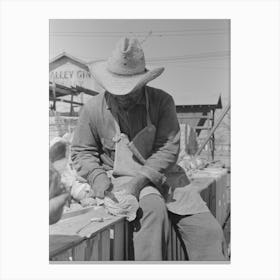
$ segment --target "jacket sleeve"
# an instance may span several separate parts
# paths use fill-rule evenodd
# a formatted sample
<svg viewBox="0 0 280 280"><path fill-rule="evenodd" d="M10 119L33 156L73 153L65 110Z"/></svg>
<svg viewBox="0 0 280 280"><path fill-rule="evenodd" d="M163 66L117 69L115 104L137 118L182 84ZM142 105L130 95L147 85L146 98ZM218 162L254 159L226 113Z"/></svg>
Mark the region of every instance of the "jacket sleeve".
<svg viewBox="0 0 280 280"><path fill-rule="evenodd" d="M163 176L166 171L176 163L179 154L180 148L180 128L177 117L175 105L173 99L169 94L163 100L160 106L159 114L159 118L156 129L157 129L156 136L154 144L153 154L147 159L145 165L141 169L139 173L145 176L152 182L157 186L161 186L164 181L165 177Z"/></svg>
<svg viewBox="0 0 280 280"><path fill-rule="evenodd" d="M86 107L84 107L80 115L79 119L78 124L75 130L71 150L71 157L74 167L79 175L87 180L93 189L96 188L106 188L110 182L110 181L105 171L101 165L100 158L100 147L94 121L91 117Z"/></svg>

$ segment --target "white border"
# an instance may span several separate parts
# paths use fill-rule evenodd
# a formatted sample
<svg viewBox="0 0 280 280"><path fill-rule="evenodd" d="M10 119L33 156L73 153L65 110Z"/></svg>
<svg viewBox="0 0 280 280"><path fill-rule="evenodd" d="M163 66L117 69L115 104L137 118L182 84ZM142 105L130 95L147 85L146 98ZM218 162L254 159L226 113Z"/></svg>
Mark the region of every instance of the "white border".
<svg viewBox="0 0 280 280"><path fill-rule="evenodd" d="M149 279L279 279L279 180L279 8L279 1L152 1L92 1L37 1L9 1L1 3L1 175L1 215L0 274L3 279ZM228 265L61 265L48 265L48 215L47 211L48 143L48 18L231 18L232 58L232 190L232 263Z"/></svg>

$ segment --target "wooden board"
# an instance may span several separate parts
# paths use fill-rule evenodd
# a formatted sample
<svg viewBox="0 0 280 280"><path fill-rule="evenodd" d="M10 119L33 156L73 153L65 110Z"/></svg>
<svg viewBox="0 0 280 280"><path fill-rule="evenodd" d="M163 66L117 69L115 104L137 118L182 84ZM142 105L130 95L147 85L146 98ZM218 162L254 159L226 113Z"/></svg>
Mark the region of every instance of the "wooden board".
<svg viewBox="0 0 280 280"><path fill-rule="evenodd" d="M103 261L109 261L110 259L110 230L108 229L106 230L105 230L100 233L101 237L99 243L99 249L101 253L100 259ZM101 245L101 250L100 248Z"/></svg>
<svg viewBox="0 0 280 280"><path fill-rule="evenodd" d="M88 238L93 235L116 223L124 219L123 217L117 217L110 215L106 213L104 208L96 209L98 210L93 209L83 214L69 218L60 220L59 222L55 224L50 226L50 235L62 235L75 236L86 237ZM78 233L77 233L82 227L90 222L91 218L98 218L103 217L104 218L109 217L110 219L103 222L93 222L91 223Z"/></svg>
<svg viewBox="0 0 280 280"><path fill-rule="evenodd" d="M89 206L91 207L87 207L76 210L71 210L64 212L61 218L61 220L67 219L70 218L84 214L91 211L91 210L95 210L95 207L93 206Z"/></svg>
<svg viewBox="0 0 280 280"><path fill-rule="evenodd" d="M84 241L74 247L72 251L73 256L71 257L73 257L73 261L85 261L86 259L86 247L87 249L86 241Z"/></svg>
<svg viewBox="0 0 280 280"><path fill-rule="evenodd" d="M58 235L50 235L49 238L49 254L51 261L53 257L54 257L58 254L67 250L81 243L81 242L85 239L79 236Z"/></svg>
<svg viewBox="0 0 280 280"><path fill-rule="evenodd" d="M72 248L67 250L66 250L62 253L59 254L51 259L51 261L71 261L73 260L72 253Z"/></svg>
<svg viewBox="0 0 280 280"><path fill-rule="evenodd" d="M124 241L125 243L124 236L124 232L125 228L124 222L120 222L116 224L115 224L114 228L113 249L113 260L119 261L124 260L124 254L125 246Z"/></svg>
<svg viewBox="0 0 280 280"><path fill-rule="evenodd" d="M87 239L86 244L86 261L98 261L100 260L99 243L100 238L100 234L97 234L97 235L89 239Z"/></svg>
<svg viewBox="0 0 280 280"><path fill-rule="evenodd" d="M73 255L71 255L71 259L76 260L80 260L97 261L102 259L105 260L109 260L111 256L110 253L110 236L109 229L117 223L124 223L124 217L117 217L109 215L106 213L104 208L98 209L87 209L86 212L79 215L75 215L61 220L56 224L50 226L50 235L49 250L50 260L58 260L55 256L61 255L60 259L66 260L69 256L65 253L69 248L73 249ZM89 223L90 219L97 217L110 217L110 220L106 220L103 222L94 222L89 224L85 229L78 233L77 232L80 228ZM109 247L109 253L107 252Z"/></svg>
<svg viewBox="0 0 280 280"><path fill-rule="evenodd" d="M203 181L200 180L213 180L209 184L207 189L203 189L201 192L201 196L206 202L208 207L211 212L222 226L226 216L226 212L228 203L227 176L227 170L220 168L207 168L198 172L194 176L194 182L198 183L197 187L198 189L200 184L202 187Z"/></svg>

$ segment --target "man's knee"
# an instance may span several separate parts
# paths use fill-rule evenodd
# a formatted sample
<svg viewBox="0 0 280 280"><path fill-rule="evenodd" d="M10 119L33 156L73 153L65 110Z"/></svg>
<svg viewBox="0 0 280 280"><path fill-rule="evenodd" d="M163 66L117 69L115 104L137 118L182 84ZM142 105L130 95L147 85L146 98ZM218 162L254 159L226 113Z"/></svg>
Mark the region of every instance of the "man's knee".
<svg viewBox="0 0 280 280"><path fill-rule="evenodd" d="M150 218L150 220L164 221L168 217L167 215L167 211L165 203L162 197L156 194L149 194L140 199L139 204L141 209L143 213L143 218Z"/></svg>
<svg viewBox="0 0 280 280"><path fill-rule="evenodd" d="M223 232L221 227L217 220L211 215L211 219L209 216L209 222L205 224L204 229L204 233L205 237L209 239L210 240L212 239L214 243L214 240L223 242Z"/></svg>

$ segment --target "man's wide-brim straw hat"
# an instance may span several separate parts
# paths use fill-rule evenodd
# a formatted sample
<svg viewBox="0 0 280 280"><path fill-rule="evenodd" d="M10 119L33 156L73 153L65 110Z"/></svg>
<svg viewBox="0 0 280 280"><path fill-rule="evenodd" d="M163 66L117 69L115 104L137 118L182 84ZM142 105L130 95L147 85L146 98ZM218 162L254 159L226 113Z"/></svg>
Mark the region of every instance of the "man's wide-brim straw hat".
<svg viewBox="0 0 280 280"><path fill-rule="evenodd" d="M105 90L116 95L125 95L143 86L160 75L164 71L164 67L146 69L144 53L140 44L136 38L122 38L117 44L115 49L110 57L106 60L93 62L90 68L92 75Z"/></svg>

